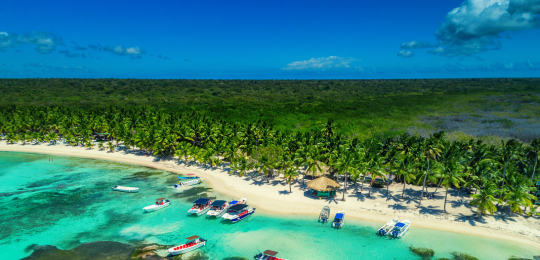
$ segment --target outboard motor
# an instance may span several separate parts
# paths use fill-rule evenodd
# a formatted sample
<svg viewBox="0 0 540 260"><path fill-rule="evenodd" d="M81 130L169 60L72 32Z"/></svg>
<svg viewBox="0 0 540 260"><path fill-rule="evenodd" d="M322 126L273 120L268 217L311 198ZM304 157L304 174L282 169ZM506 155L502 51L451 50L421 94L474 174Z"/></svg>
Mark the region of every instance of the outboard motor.
<svg viewBox="0 0 540 260"><path fill-rule="evenodd" d="M263 255L264 254L261 253L257 254L254 258L254 259L258 259L262 257Z"/></svg>

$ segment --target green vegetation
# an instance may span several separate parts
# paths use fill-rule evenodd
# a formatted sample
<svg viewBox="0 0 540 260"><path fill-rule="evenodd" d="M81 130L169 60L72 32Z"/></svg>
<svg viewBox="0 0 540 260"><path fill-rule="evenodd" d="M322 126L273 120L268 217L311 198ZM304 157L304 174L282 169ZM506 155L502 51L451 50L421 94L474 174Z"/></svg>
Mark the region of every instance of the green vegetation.
<svg viewBox="0 0 540 260"><path fill-rule="evenodd" d="M474 190L471 206L476 206L479 216L502 209L495 204L501 204L513 214L538 214L533 204L537 199L532 193L534 184L539 178L536 172L540 150L537 128L512 137L513 129L525 125L536 127L539 98L540 79L440 80L288 81L140 80L0 79L0 131L7 144L47 141L54 145L61 140L67 144L93 149L99 133L108 133L106 141L97 143L98 149L113 153L119 143L130 153L153 155L163 158L174 156L184 163L195 163L209 167L230 166L230 174L247 175L269 179L275 176L284 176L289 185L302 175L319 175L327 166L331 176L342 175L344 186L360 181L363 185L366 178L380 181L370 182L368 197L374 185L380 185L391 175L396 175L406 188L407 183L423 186L419 204L427 193L426 185L433 184L447 192L453 188ZM484 124L500 132L487 131ZM447 129L450 133L436 132ZM476 132L468 135L464 130ZM479 140L474 136L485 136Z"/></svg>
<svg viewBox="0 0 540 260"><path fill-rule="evenodd" d="M249 123L262 120L281 130L298 130L303 131L316 130L330 118L334 119L343 135L363 139L373 137L383 138L397 135L406 131L410 134L421 134L425 137L437 131L462 132L470 136L448 134L466 140L471 136L499 136L529 141L533 139L525 129L527 125L535 126L540 108L540 79L479 79L381 80L168 80L102 79L0 79L0 106L15 105L19 107L35 106L94 109L106 108L112 106L119 108L139 108L143 107L162 108L169 112L180 112L186 114L194 112L231 122ZM490 130L503 123L507 128ZM500 140L495 138L494 144L499 144ZM468 119L475 116L474 120Z"/></svg>

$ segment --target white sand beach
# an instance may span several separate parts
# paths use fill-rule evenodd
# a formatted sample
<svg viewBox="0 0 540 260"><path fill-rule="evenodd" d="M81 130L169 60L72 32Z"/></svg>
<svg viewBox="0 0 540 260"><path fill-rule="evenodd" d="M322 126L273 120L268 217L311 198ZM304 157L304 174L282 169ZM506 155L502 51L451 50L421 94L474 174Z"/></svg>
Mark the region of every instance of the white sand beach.
<svg viewBox="0 0 540 260"><path fill-rule="evenodd" d="M540 222L538 218L498 212L493 216L475 217L476 211L468 206L470 199L466 191L450 190L448 197L447 208L448 214L443 213L444 194L445 190L441 187L436 194L436 199L422 201L422 207L416 207L421 187L407 185L406 194L414 194L410 200L401 200L403 184L399 183L391 185L389 196L386 196L386 189L373 189L371 197L367 197L369 186L364 184L364 191L360 192L360 183L355 186L349 186L348 191L345 195L346 201L341 201L343 195L340 190L336 198L327 200L313 198L306 195L308 189L303 185L301 179L291 186L293 193L289 193L289 186L282 178L276 178L267 183L266 178L252 179L248 177L230 176L227 171L220 167L213 169L186 165L175 158L159 161L157 157L140 155L133 153L100 151L96 148L89 149L58 144L53 146L48 144L32 145L13 144L9 145L3 140L0 144L0 151L27 152L107 160L139 165L180 173L194 173L208 181L215 191L233 197L248 197L250 205L269 214L310 215L316 220L322 207L328 204L334 212L344 209L349 217L379 222L383 223L396 216L402 219L410 218L413 226L496 238L514 241L540 249ZM429 188L430 193L436 188Z"/></svg>

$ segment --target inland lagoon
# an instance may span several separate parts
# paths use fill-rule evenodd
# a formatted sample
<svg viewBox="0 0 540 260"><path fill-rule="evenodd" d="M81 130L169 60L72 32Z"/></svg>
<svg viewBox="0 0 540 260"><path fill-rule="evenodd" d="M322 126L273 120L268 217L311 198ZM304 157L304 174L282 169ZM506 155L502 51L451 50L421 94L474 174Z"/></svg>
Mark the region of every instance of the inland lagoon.
<svg viewBox="0 0 540 260"><path fill-rule="evenodd" d="M331 229L330 224L317 223L318 211L311 216L291 215L278 217L261 211L236 224L225 223L218 219L188 216L187 212L193 201L201 196L216 196L220 199L230 200L234 198L211 192L207 184L181 189L172 188L178 179L178 174L139 166L96 160L26 153L0 152L0 249L3 259L19 259L31 256L38 246L53 246L63 250L70 250L88 242L109 241L95 244L110 243L110 247L137 246L147 244L174 245L184 243L186 237L197 235L209 240L207 245L200 250L188 253L181 259L243 259L238 257L252 259L256 253L269 249L279 252L278 257L290 259L422 259L455 258L455 254L466 254L481 259L508 259L513 256L531 259L537 252L532 248L512 242L476 236L413 227L402 239L393 239L376 235L376 231L383 223L356 220L349 218L345 227L340 230ZM144 213L142 209L162 197L172 200L171 206L156 212ZM141 188L139 193L123 193L110 190L115 184ZM433 250L434 256L419 256L411 248L427 248ZM338 207L333 207L333 213L337 212ZM236 199L244 196L239 193Z"/></svg>

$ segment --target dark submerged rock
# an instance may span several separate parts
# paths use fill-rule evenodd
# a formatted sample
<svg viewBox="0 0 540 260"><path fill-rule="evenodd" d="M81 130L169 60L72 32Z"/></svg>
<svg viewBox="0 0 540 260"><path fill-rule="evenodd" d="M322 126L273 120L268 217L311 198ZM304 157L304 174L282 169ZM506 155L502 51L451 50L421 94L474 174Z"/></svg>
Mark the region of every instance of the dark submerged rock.
<svg viewBox="0 0 540 260"><path fill-rule="evenodd" d="M71 250L61 250L54 246L40 246L34 245L28 248L34 251L30 256L22 259L29 260L39 259L42 260L89 260L93 259L106 260L128 260L135 249L133 246L117 242L107 241L95 242L85 243Z"/></svg>
<svg viewBox="0 0 540 260"><path fill-rule="evenodd" d="M422 257L422 259L430 259L435 255L434 250L428 248L420 247L416 247L410 246L409 249L414 253Z"/></svg>
<svg viewBox="0 0 540 260"><path fill-rule="evenodd" d="M454 257L454 260L479 260L479 259L470 255L463 253L457 252L453 252L455 253L452 253Z"/></svg>

